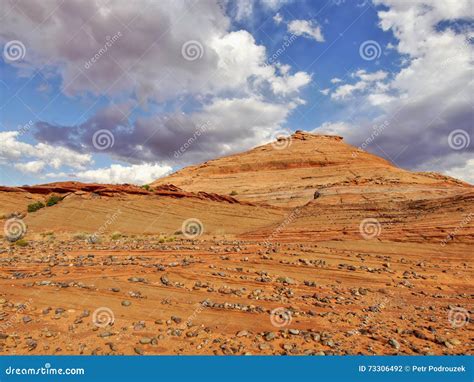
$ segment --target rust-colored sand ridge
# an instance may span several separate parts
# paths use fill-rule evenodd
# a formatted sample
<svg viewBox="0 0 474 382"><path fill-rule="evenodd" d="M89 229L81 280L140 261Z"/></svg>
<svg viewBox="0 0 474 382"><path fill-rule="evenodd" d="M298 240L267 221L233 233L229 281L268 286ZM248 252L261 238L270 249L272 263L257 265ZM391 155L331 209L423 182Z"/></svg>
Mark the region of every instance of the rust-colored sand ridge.
<svg viewBox="0 0 474 382"><path fill-rule="evenodd" d="M239 154L188 167L145 188L129 185L106 185L71 182L0 189L0 213L5 232L0 247L0 354L429 354L471 354L473 349L472 308L472 249L474 241L474 186L438 174L409 172L347 144L341 138L296 132L291 137ZM27 213L28 204L47 201L54 194L58 203ZM11 239L13 223L23 231L20 240Z"/></svg>

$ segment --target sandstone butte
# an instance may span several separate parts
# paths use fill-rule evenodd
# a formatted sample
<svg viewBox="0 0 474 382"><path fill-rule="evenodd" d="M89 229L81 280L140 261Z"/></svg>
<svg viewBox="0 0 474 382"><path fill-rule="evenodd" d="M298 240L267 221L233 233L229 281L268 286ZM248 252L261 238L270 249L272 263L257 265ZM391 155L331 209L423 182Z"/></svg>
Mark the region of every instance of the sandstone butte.
<svg viewBox="0 0 474 382"><path fill-rule="evenodd" d="M290 137L241 153L191 166L152 183L148 189L131 185L110 185L64 182L22 187L0 187L0 219L5 231L0 246L0 354L431 354L467 354L472 352L473 245L474 241L474 186L437 173L417 173L404 170L381 158L346 144L341 137L297 132ZM28 213L28 205L38 202L46 203L51 196L58 196L58 203ZM13 222L24 231L17 242L8 238ZM186 231L189 218L198 230Z"/></svg>

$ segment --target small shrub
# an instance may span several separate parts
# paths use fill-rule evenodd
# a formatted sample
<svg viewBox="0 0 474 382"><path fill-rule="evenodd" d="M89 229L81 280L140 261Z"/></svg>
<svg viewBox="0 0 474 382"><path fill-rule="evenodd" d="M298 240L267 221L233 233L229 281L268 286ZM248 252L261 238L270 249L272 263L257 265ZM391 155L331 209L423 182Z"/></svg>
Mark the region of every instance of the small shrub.
<svg viewBox="0 0 474 382"><path fill-rule="evenodd" d="M42 238L46 238L50 240L51 240L55 239L55 235L54 232L50 231L46 232L41 233Z"/></svg>
<svg viewBox="0 0 474 382"><path fill-rule="evenodd" d="M29 213L35 212L39 210L40 209L45 207L45 204L40 201L33 203L28 205L28 207L27 209Z"/></svg>
<svg viewBox="0 0 474 382"><path fill-rule="evenodd" d="M230 196L233 196L238 195L238 194L234 189L230 194Z"/></svg>
<svg viewBox="0 0 474 382"><path fill-rule="evenodd" d="M122 236L123 235L119 232L114 232L113 234L112 232L111 239L113 240L117 240L121 238Z"/></svg>
<svg viewBox="0 0 474 382"><path fill-rule="evenodd" d="M165 238L161 238L157 241L160 243L165 243Z"/></svg>
<svg viewBox="0 0 474 382"><path fill-rule="evenodd" d="M47 206L49 207L54 205L61 201L63 198L59 196L55 195L53 195L49 197L46 203Z"/></svg>
<svg viewBox="0 0 474 382"><path fill-rule="evenodd" d="M182 235L183 234L182 230L178 230L174 232L174 235Z"/></svg>
<svg viewBox="0 0 474 382"><path fill-rule="evenodd" d="M27 241L23 239L20 239L15 242L15 243L17 246L24 247L28 246L28 242Z"/></svg>
<svg viewBox="0 0 474 382"><path fill-rule="evenodd" d="M143 185L140 187L148 191L152 191L152 187L151 189L150 185L147 184Z"/></svg>
<svg viewBox="0 0 474 382"><path fill-rule="evenodd" d="M79 233L81 232L74 234L73 237L74 240L85 240L87 239L87 235L84 233Z"/></svg>

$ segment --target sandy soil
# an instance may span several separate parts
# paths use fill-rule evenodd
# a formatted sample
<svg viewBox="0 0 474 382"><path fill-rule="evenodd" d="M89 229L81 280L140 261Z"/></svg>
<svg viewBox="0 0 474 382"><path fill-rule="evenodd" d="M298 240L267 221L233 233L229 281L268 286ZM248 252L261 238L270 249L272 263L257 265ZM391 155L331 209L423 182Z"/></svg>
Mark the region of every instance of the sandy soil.
<svg viewBox="0 0 474 382"><path fill-rule="evenodd" d="M473 272L468 245L458 245L441 254L437 245L428 245L363 241L310 241L264 245L257 242L241 240L223 241L210 240L189 241L161 244L154 238L122 238L106 244L86 245L80 241L37 240L27 248L13 248L1 254L1 330L0 351L4 354L306 354L462 354L472 352L472 326L467 323L466 309L471 307L474 288L470 280Z"/></svg>

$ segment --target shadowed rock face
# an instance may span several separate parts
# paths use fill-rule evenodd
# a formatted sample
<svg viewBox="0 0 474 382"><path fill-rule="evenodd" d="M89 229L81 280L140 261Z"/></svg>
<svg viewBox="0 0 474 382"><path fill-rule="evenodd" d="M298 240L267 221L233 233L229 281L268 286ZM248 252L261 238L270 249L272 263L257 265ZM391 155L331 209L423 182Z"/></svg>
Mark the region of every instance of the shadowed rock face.
<svg viewBox="0 0 474 382"><path fill-rule="evenodd" d="M184 169L151 185L151 190L131 185L107 185L66 182L26 187L0 187L0 211L5 231L12 220L25 229L22 245L0 239L0 354L273 354L470 354L472 333L472 246L474 242L474 186L438 174L409 172L344 143L341 137L319 136L297 131L289 140L283 140L242 153ZM62 196L58 204L27 213L28 203L46 202L51 195ZM190 220L194 226L191 235L185 229ZM100 240L85 240L91 233Z"/></svg>

